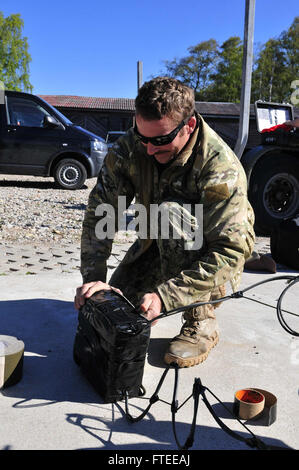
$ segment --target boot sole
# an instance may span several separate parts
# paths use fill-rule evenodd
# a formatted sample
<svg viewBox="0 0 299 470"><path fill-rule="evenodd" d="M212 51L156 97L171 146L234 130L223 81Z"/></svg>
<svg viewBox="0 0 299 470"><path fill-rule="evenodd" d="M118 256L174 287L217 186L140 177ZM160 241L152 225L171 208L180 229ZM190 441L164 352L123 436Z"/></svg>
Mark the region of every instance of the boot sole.
<svg viewBox="0 0 299 470"><path fill-rule="evenodd" d="M199 364L205 361L208 356L211 349L216 346L219 340L219 336L217 334L217 336L213 342L208 350L203 354L198 356L186 358L182 358L169 353L166 353L164 357L164 361L168 364L175 363L181 368L186 368L194 366Z"/></svg>

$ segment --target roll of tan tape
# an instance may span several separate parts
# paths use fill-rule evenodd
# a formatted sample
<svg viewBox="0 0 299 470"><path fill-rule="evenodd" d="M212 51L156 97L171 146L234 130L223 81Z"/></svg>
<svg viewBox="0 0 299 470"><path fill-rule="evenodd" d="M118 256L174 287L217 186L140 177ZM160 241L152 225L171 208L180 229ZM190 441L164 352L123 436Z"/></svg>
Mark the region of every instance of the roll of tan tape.
<svg viewBox="0 0 299 470"><path fill-rule="evenodd" d="M16 384L22 377L23 369L24 345L23 341L19 340L12 336L0 335L0 389Z"/></svg>
<svg viewBox="0 0 299 470"><path fill-rule="evenodd" d="M248 388L239 390L235 393L234 400L234 413L241 419L248 420L253 419L257 419L263 416L267 422L265 424L269 425L273 423L276 419L277 400L275 396L271 393L261 389L253 388Z"/></svg>
<svg viewBox="0 0 299 470"><path fill-rule="evenodd" d="M240 419L246 420L255 418L259 416L262 412L264 408L265 403L265 399L263 395L259 392L253 389L240 389L235 394L235 401L238 405L238 415Z"/></svg>

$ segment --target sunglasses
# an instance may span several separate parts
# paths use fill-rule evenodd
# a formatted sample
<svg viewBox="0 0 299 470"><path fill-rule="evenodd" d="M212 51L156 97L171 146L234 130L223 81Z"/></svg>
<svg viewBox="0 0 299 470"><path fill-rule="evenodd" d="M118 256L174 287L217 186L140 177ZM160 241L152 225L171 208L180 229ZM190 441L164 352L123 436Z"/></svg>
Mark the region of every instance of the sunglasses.
<svg viewBox="0 0 299 470"><path fill-rule="evenodd" d="M147 144L150 143L154 146L162 146L170 144L175 138L180 130L187 124L190 118L188 118L184 120L172 131L169 134L160 136L152 137L146 137L139 133L136 123L135 122L134 131L135 134L143 144Z"/></svg>

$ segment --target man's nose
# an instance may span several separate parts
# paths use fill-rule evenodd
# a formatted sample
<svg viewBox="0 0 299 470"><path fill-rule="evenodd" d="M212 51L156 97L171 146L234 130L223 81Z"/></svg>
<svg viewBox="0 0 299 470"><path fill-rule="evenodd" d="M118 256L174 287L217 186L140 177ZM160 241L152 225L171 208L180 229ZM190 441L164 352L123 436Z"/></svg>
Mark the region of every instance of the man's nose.
<svg viewBox="0 0 299 470"><path fill-rule="evenodd" d="M153 143L148 142L146 145L146 147L148 155L155 155L153 154L157 153L157 147L152 144Z"/></svg>

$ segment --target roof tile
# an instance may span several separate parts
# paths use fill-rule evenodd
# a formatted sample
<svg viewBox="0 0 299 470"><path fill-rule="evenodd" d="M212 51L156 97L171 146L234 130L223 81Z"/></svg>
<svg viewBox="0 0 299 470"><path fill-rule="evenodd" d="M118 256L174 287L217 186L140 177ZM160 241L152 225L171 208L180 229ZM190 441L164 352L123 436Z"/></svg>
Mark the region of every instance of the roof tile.
<svg viewBox="0 0 299 470"><path fill-rule="evenodd" d="M90 97L67 95L39 95L40 97L53 106L59 108L72 108L101 110L105 111L109 110L114 111L124 111L135 112L135 100L130 98L112 98ZM196 102L196 110L204 116L240 116L240 103L208 102ZM251 116L254 116L254 105L251 105L250 110ZM298 109L293 109L296 117L298 114Z"/></svg>
<svg viewBox="0 0 299 470"><path fill-rule="evenodd" d="M135 100L127 98L111 98L89 97L80 96L64 95L38 95L43 99L50 104L55 107L80 108L84 108L102 110L116 110L135 111Z"/></svg>

